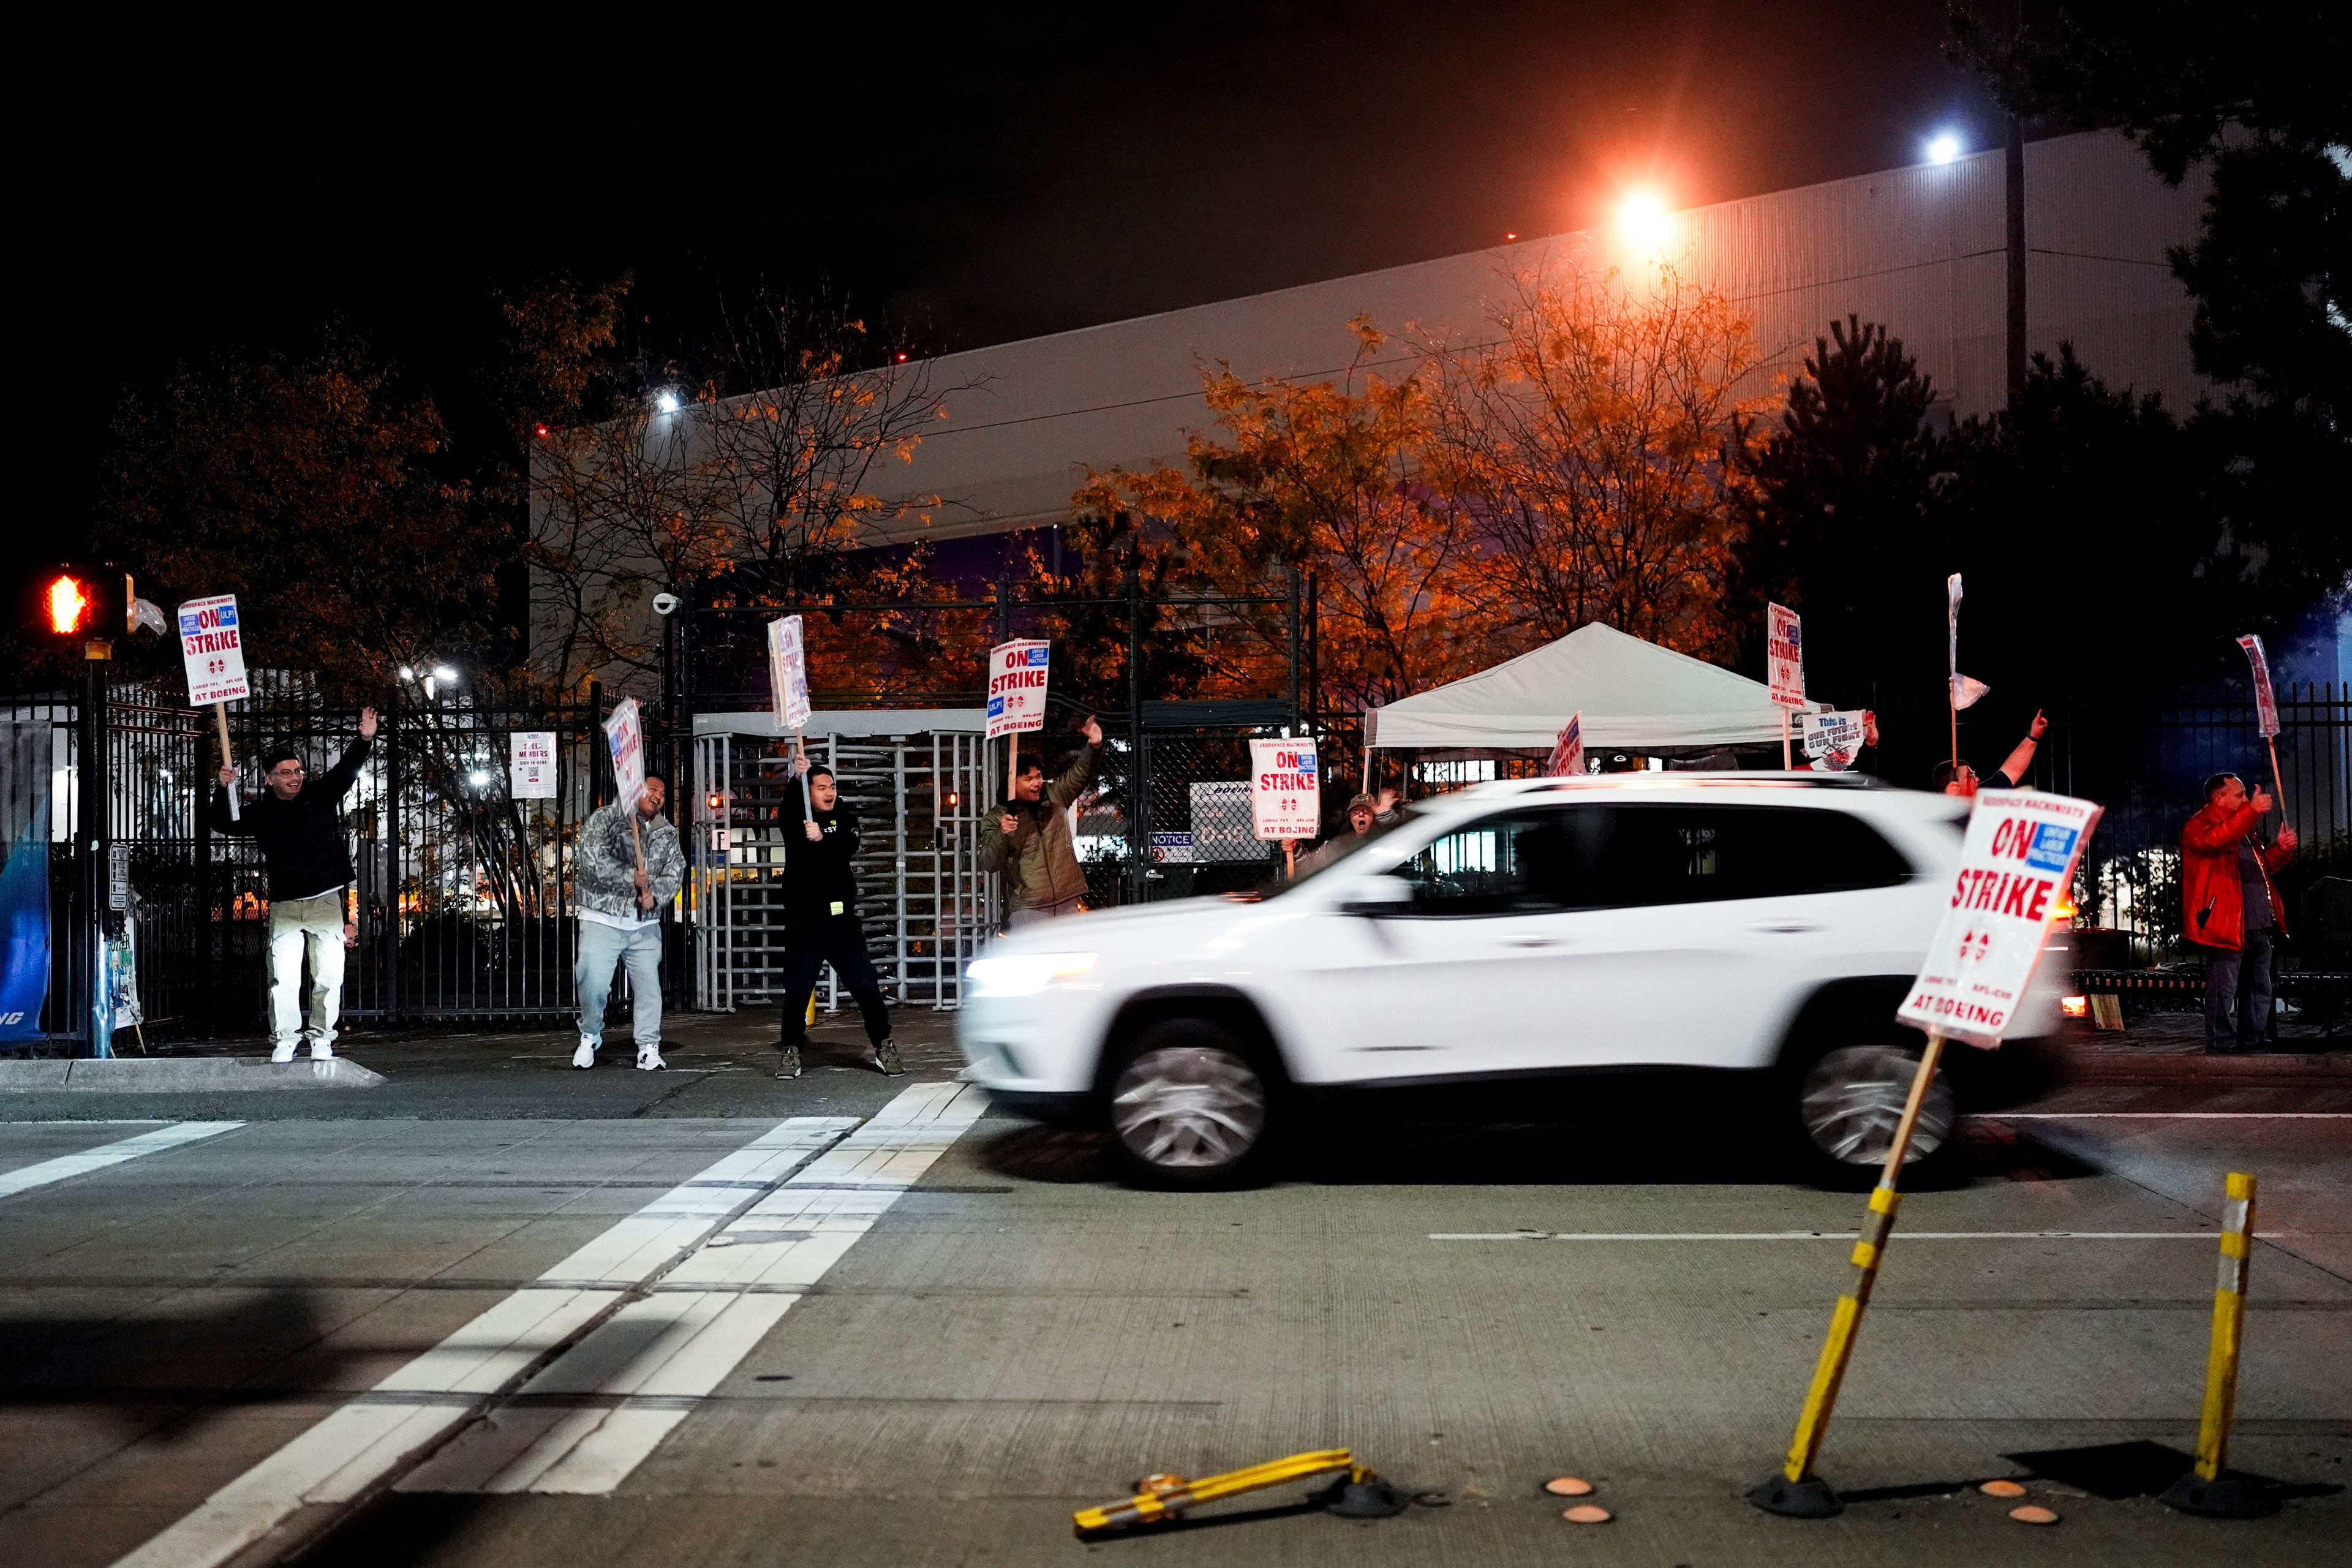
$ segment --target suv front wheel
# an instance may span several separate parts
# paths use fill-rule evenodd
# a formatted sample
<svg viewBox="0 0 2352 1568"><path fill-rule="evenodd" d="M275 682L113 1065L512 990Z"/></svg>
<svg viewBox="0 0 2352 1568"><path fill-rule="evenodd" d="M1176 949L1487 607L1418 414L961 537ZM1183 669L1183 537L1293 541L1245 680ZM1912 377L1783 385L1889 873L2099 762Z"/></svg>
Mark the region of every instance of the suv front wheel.
<svg viewBox="0 0 2352 1568"><path fill-rule="evenodd" d="M1920 1047L1898 1040L1863 1038L1832 1043L1813 1055L1796 1076L1796 1120L1815 1175L1842 1188L1870 1185L1883 1168L1921 1058ZM1927 1091L1905 1162L1906 1176L1929 1175L1950 1161L1958 1109L1948 1073L1939 1068Z"/></svg>
<svg viewBox="0 0 2352 1568"><path fill-rule="evenodd" d="M1230 1185L1246 1179L1263 1164L1275 1119L1277 1084L1260 1054L1229 1029L1205 1019L1179 1018L1150 1026L1124 1047L1110 1076L1108 1110L1119 1157L1132 1176L1150 1185L1197 1189Z"/></svg>

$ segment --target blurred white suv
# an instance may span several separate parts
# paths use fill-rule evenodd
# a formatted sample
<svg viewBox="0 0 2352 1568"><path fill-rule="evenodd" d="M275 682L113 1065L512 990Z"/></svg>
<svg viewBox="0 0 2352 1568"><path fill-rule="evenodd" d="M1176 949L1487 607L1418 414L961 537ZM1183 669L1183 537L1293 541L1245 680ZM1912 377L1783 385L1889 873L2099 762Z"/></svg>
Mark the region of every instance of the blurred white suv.
<svg viewBox="0 0 2352 1568"><path fill-rule="evenodd" d="M1704 1074L1742 1089L1747 1114L1831 1180L1861 1176L1883 1160L1922 1041L1893 1018L1947 902L1967 807L1959 799L1887 788L1851 775L1653 773L1497 782L1423 803L1351 854L1260 900L1191 900L1066 919L1002 940L971 965L958 1029L967 1073L1008 1109L1062 1124L1108 1127L1133 1175L1160 1184L1211 1186L1249 1178L1283 1134L1313 1123L1339 1090L1490 1084L1522 1098L1533 1081L1638 1069ZM1947 1144L1959 1107L1951 1075L1940 1074L1912 1147L1917 1160ZM2045 964L2018 1034L2046 1034L2056 1026L2054 965ZM1963 1078L1979 1052L1946 1053Z"/></svg>

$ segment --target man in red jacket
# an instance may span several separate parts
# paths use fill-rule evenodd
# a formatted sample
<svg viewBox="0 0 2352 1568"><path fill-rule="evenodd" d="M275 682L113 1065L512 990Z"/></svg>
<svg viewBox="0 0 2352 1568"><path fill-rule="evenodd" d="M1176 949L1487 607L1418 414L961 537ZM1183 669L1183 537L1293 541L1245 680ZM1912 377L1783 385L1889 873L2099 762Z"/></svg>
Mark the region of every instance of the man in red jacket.
<svg viewBox="0 0 2352 1568"><path fill-rule="evenodd" d="M2293 826L2282 827L2273 847L2262 847L2253 830L2273 803L2259 787L2250 795L2239 776L2222 772L2205 781L2206 806L2189 820L2183 834L2181 869L2186 937L2206 951L2206 1050L2221 1054L2263 1051L2272 1006L2272 938L2284 915L2269 874L2285 863L2299 843ZM2232 998L2238 1003L2234 1030L2231 1016Z"/></svg>

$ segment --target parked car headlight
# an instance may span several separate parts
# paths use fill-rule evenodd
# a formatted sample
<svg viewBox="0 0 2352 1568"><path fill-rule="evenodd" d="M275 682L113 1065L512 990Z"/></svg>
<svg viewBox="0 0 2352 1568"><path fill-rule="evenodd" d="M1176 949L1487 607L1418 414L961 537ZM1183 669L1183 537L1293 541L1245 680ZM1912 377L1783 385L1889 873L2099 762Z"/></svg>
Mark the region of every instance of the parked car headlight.
<svg viewBox="0 0 2352 1568"><path fill-rule="evenodd" d="M1088 952L989 956L974 960L966 970L976 996L1028 996L1056 984L1065 984L1087 975L1096 966L1097 955Z"/></svg>

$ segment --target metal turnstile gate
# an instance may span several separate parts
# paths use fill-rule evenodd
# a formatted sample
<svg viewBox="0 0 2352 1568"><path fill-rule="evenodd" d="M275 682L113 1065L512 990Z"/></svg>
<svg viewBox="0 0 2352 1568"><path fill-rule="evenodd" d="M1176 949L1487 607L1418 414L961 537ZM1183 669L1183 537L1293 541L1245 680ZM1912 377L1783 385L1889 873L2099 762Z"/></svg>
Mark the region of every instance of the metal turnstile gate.
<svg viewBox="0 0 2352 1568"><path fill-rule="evenodd" d="M887 995L899 1005L952 1008L960 1004L963 969L996 928L997 881L978 868L979 813L991 802L983 714L956 710L816 713L807 738L812 759L833 769L845 804L856 816L862 846L854 864L866 944ZM720 1011L774 1004L782 990L786 952L782 914L784 845L802 821L801 790L790 769L791 739L774 737L771 713L698 716L696 776L701 784L690 858L695 962L694 1006ZM818 991L819 1007L832 1013L843 1003L838 979L827 969Z"/></svg>

